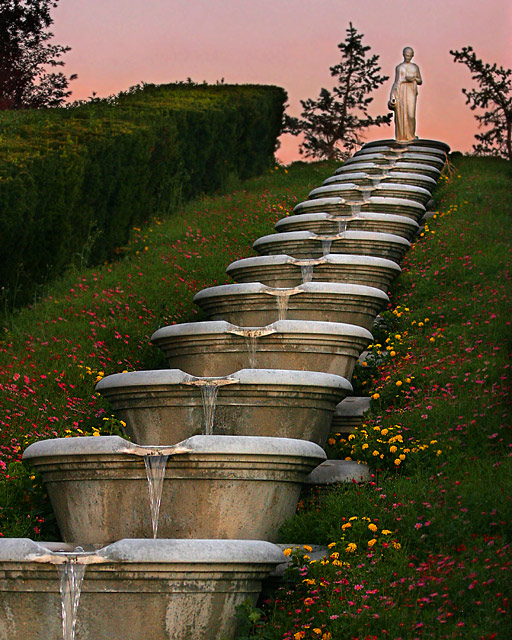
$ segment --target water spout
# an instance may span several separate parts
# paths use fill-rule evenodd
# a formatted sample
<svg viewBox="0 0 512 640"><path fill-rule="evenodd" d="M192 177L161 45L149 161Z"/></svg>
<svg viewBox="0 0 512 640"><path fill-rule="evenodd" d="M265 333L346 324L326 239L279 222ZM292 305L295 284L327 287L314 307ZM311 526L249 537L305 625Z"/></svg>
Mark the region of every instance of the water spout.
<svg viewBox="0 0 512 640"><path fill-rule="evenodd" d="M82 585L85 573L85 564L78 564L75 557L69 557L65 563L58 565L60 581L60 588L62 612L62 622L63 640L74 640L77 616L77 611L79 603ZM75 550L79 553L84 551L80 546Z"/></svg>
<svg viewBox="0 0 512 640"><path fill-rule="evenodd" d="M373 188L374 187L366 186L361 186L360 188L362 193L363 201L364 202L368 202L370 199Z"/></svg>
<svg viewBox="0 0 512 640"><path fill-rule="evenodd" d="M362 203L358 201L350 201L348 203L350 207L351 215L354 216L359 214L361 210L361 205Z"/></svg>
<svg viewBox="0 0 512 640"><path fill-rule="evenodd" d="M312 281L313 279L314 265L312 264L304 264L300 266L301 270L302 283L304 284Z"/></svg>
<svg viewBox="0 0 512 640"><path fill-rule="evenodd" d="M249 364L249 368L254 369L256 366L257 340L256 336L253 334L245 336L245 340L248 352Z"/></svg>
<svg viewBox="0 0 512 640"><path fill-rule="evenodd" d="M338 219L338 235L343 235L345 232L347 228L347 220L344 218L340 218L342 219Z"/></svg>
<svg viewBox="0 0 512 640"><path fill-rule="evenodd" d="M203 405L204 424L203 427L203 435L213 435L213 427L219 386L214 384L205 384L200 387Z"/></svg>
<svg viewBox="0 0 512 640"><path fill-rule="evenodd" d="M158 529L160 507L167 460L169 455L145 455L144 460L148 483L150 502L153 536L156 540Z"/></svg>
<svg viewBox="0 0 512 640"><path fill-rule="evenodd" d="M321 240L322 244L322 252L323 256L325 256L329 254L331 249L332 244L332 240L330 239L325 239L325 238Z"/></svg>

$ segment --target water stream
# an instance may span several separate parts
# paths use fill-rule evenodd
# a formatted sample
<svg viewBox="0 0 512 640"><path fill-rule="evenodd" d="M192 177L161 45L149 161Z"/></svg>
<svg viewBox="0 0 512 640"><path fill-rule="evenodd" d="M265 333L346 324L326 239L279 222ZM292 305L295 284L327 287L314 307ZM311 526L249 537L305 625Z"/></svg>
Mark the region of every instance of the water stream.
<svg viewBox="0 0 512 640"><path fill-rule="evenodd" d="M347 229L347 221L344 217L343 219L338 219L338 234L340 235L344 234Z"/></svg>
<svg viewBox="0 0 512 640"><path fill-rule="evenodd" d="M323 256L325 256L329 254L331 249L332 244L332 240L330 239L322 239L322 252Z"/></svg>
<svg viewBox="0 0 512 640"><path fill-rule="evenodd" d="M85 570L85 564L78 564L75 557L69 557L65 563L58 566L60 581L60 588L62 612L62 624L63 640L74 640L77 616L77 612ZM76 552L83 552L82 548L78 546Z"/></svg>
<svg viewBox="0 0 512 640"><path fill-rule="evenodd" d="M368 202L370 199L373 188L369 186L362 186L361 189L363 200L363 202Z"/></svg>
<svg viewBox="0 0 512 640"><path fill-rule="evenodd" d="M355 216L359 214L361 210L361 202L355 201L352 201L348 202L349 206L350 206L351 216Z"/></svg>
<svg viewBox="0 0 512 640"><path fill-rule="evenodd" d="M219 384L205 384L200 386L201 396L202 396L204 420L203 431L203 435L213 435L213 428L216 406L217 397L219 388Z"/></svg>
<svg viewBox="0 0 512 640"><path fill-rule="evenodd" d="M257 341L257 336L253 333L247 333L244 337L246 344L248 352L249 364L249 368L254 369L256 366Z"/></svg>
<svg viewBox="0 0 512 640"><path fill-rule="evenodd" d="M289 300L289 295L276 295L277 302L278 320L285 320L287 315L288 306Z"/></svg>
<svg viewBox="0 0 512 640"><path fill-rule="evenodd" d="M312 264L304 264L300 266L301 270L302 283L304 284L312 281L313 279L314 265Z"/></svg>
<svg viewBox="0 0 512 640"><path fill-rule="evenodd" d="M153 538L157 539L160 506L167 461L169 456L167 455L146 455L144 458L149 491Z"/></svg>

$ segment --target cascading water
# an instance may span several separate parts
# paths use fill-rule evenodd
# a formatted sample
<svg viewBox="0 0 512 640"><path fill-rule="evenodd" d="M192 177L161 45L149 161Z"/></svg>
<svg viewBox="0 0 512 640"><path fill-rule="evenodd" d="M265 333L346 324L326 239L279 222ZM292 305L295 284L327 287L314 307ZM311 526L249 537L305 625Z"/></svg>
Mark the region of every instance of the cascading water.
<svg viewBox="0 0 512 640"><path fill-rule="evenodd" d="M354 216L359 214L361 210L361 202L356 201L352 201L348 203L350 207L351 215Z"/></svg>
<svg viewBox="0 0 512 640"><path fill-rule="evenodd" d="M289 295L278 295L277 297L278 320L285 320L287 315L288 306L289 300Z"/></svg>
<svg viewBox="0 0 512 640"><path fill-rule="evenodd" d="M373 188L368 186L362 186L361 189L363 200L363 202L368 202L370 199Z"/></svg>
<svg viewBox="0 0 512 640"><path fill-rule="evenodd" d="M77 611L79 603L82 585L85 573L85 564L78 564L75 557L69 557L65 563L58 565L60 581L60 587L62 614L62 622L63 640L74 640L77 616ZM77 546L76 553L83 553L83 549Z"/></svg>
<svg viewBox="0 0 512 640"><path fill-rule="evenodd" d="M164 478L166 469L166 465L169 455L146 455L144 458L149 491L151 516L152 522L153 536L156 540L158 529L159 515Z"/></svg>
<svg viewBox="0 0 512 640"><path fill-rule="evenodd" d="M200 389L202 398L204 415L204 420L203 435L213 435L213 428L217 398L219 385L213 384L205 384L200 386Z"/></svg>
<svg viewBox="0 0 512 640"><path fill-rule="evenodd" d="M372 176L371 179L372 185L374 188L378 187L383 178L383 176Z"/></svg>
<svg viewBox="0 0 512 640"><path fill-rule="evenodd" d="M323 238L325 239L322 239L322 250L323 256L325 256L329 254L331 249L332 244L332 240Z"/></svg>
<svg viewBox="0 0 512 640"><path fill-rule="evenodd" d="M347 228L347 220L344 218L340 219L338 219L338 234L340 235L344 234Z"/></svg>
<svg viewBox="0 0 512 640"><path fill-rule="evenodd" d="M254 369L256 366L256 362L257 342L256 344L257 336L253 333L247 333L244 337L246 344L248 352L249 362L249 368Z"/></svg>
<svg viewBox="0 0 512 640"><path fill-rule="evenodd" d="M308 264L304 265L304 264L300 266L301 270L302 283L307 283L312 281L313 279L314 265L312 264Z"/></svg>

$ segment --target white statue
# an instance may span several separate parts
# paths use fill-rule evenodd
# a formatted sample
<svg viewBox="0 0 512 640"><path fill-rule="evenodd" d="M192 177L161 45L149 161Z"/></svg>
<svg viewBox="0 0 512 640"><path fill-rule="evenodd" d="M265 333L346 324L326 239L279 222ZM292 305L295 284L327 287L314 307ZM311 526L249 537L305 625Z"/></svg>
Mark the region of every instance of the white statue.
<svg viewBox="0 0 512 640"><path fill-rule="evenodd" d="M405 47L403 51L404 61L396 67L395 80L392 87L388 107L394 112L395 128L395 137L397 141L410 141L415 139L416 117L417 85L422 84L422 80L419 67L411 61L414 55L414 50L410 47Z"/></svg>

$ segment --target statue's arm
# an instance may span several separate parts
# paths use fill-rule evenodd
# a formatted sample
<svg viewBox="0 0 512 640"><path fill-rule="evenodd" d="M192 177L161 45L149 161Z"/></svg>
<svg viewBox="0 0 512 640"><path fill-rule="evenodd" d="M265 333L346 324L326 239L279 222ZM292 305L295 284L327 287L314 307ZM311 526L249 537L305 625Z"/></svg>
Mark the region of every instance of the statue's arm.
<svg viewBox="0 0 512 640"><path fill-rule="evenodd" d="M423 84L422 83L422 79L419 67L417 65L416 68L417 74L416 83L419 85Z"/></svg>
<svg viewBox="0 0 512 640"><path fill-rule="evenodd" d="M390 101L394 100L395 98L395 92L397 89L399 84L400 76L400 65L398 65L395 70L395 79L391 89L390 96Z"/></svg>

